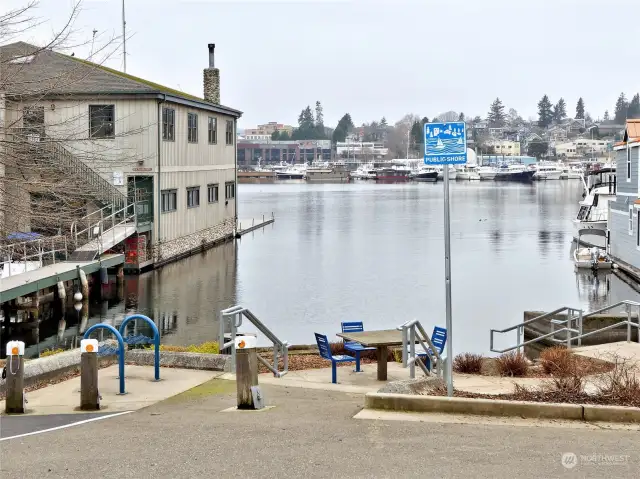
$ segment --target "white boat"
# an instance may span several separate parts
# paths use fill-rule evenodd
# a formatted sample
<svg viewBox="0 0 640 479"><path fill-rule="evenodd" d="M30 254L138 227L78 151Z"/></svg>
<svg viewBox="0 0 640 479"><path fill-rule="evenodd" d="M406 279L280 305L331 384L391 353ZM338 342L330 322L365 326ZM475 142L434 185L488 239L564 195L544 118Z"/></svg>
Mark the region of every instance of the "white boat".
<svg viewBox="0 0 640 479"><path fill-rule="evenodd" d="M456 179L461 180L473 181L480 180L480 176L478 173L478 168L474 165L464 165L463 167L457 170L457 174Z"/></svg>
<svg viewBox="0 0 640 479"><path fill-rule="evenodd" d="M376 179L377 173L375 167L371 164L367 164L365 165L361 165L355 170L350 174L351 178L356 179L367 180L372 179Z"/></svg>
<svg viewBox="0 0 640 479"><path fill-rule="evenodd" d="M579 179L583 178L584 174L584 170L581 163L570 163L564 166L560 179Z"/></svg>
<svg viewBox="0 0 640 479"><path fill-rule="evenodd" d="M581 246L581 236L584 234L591 236L597 231L597 234L606 238L606 231L600 230L580 230L576 239L575 248L573 254L574 264L577 269L605 270L613 268L613 262L607 253L605 249L596 246L588 247Z"/></svg>
<svg viewBox="0 0 640 479"><path fill-rule="evenodd" d="M535 172L532 179L539 181L548 180L559 180L563 171L561 167L557 163L547 162L539 162L535 167Z"/></svg>
<svg viewBox="0 0 640 479"><path fill-rule="evenodd" d="M480 177L480 180L494 180L496 177L498 173L498 169L493 167L487 166L483 166L479 168L478 169L478 173Z"/></svg>
<svg viewBox="0 0 640 479"><path fill-rule="evenodd" d="M285 168L276 170L276 177L279 179L301 179L305 178L306 174L307 165L303 163L304 164L295 164Z"/></svg>
<svg viewBox="0 0 640 479"><path fill-rule="evenodd" d="M453 180L457 178L457 170L453 165L449 165L449 180ZM438 172L437 180L443 180L444 178L444 167L441 165L435 166Z"/></svg>
<svg viewBox="0 0 640 479"><path fill-rule="evenodd" d="M586 240L593 245L604 247L606 241L602 241L602 236L599 231L606 232L608 224L609 201L615 201L616 197L616 167L610 164L609 166L601 167L587 172L587 180L583 180L583 184L585 191L585 196L583 200L579 202L579 211L573 221L574 227L576 231L576 235L582 230L593 230L594 240L590 237ZM589 233L582 232L583 237Z"/></svg>

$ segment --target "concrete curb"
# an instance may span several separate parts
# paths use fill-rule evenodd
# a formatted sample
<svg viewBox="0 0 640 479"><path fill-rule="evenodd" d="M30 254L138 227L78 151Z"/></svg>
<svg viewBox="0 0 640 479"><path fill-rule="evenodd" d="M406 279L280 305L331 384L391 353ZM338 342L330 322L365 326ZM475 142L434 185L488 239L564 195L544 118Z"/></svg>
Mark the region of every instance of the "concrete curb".
<svg viewBox="0 0 640 479"><path fill-rule="evenodd" d="M427 412L497 416L518 416L523 418L576 420L614 422L640 422L640 408L609 406L529 402L501 400L464 398L380 393L366 393L365 398L365 408L400 411Z"/></svg>

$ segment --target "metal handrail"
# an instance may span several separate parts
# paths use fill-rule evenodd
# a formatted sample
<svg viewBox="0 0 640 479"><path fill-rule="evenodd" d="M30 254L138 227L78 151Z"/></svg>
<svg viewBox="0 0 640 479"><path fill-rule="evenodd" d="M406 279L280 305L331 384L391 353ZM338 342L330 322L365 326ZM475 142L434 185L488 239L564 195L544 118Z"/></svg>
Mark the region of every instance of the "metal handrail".
<svg viewBox="0 0 640 479"><path fill-rule="evenodd" d="M259 355L257 355L258 360L273 373L275 377L282 377L288 373L288 342L282 341L248 309L238 305L220 311L220 316L219 339L220 351L229 348L231 349L232 363L232 372L235 372L236 359L235 340L237 330L242 324L242 320L243 316L249 320L253 325L273 343L273 365ZM225 327L228 322L230 326L231 340L225 343ZM278 361L280 353L283 358L283 371L278 371Z"/></svg>
<svg viewBox="0 0 640 479"><path fill-rule="evenodd" d="M56 264L56 253L63 253L66 261L68 253L67 246L67 240L66 236L58 235L50 237L40 238L32 240L18 242L4 245L0 244L0 258L2 258L0 265L4 266L8 265L8 277L12 276L11 269L11 264L17 264L24 263L24 268L27 273L27 263L29 259L38 257L39 267L42 267L46 256L51 255L51 264ZM27 254L27 250L33 248L34 253ZM56 246L59 242L64 246L60 248ZM19 255L18 260L14 259L15 255ZM50 247L46 245L50 242Z"/></svg>
<svg viewBox="0 0 640 479"><path fill-rule="evenodd" d="M582 310L573 308L565 307L550 313L546 313L503 330L499 330L491 329L490 336L490 351L501 354L516 349L520 350L524 346L549 338L554 342L559 343L566 343L567 348L571 348L576 341L578 346L582 346L582 339L602 332L623 326L627 326L627 342L631 342L631 332L634 327L638 330L638 341L640 344L640 303L634 301L624 300L614 304L606 306L597 310L584 314ZM627 318L616 323L583 334L583 322L585 318L592 317L596 315L624 305L626 308ZM566 309L568 312L567 319L563 320L551 319L549 321L551 332L525 342L521 342L521 336L524 326L533 322L549 318L556 315ZM493 347L494 332L501 333L511 331L517 328L518 335L517 344L499 351ZM632 307L638 308L637 317L637 322L633 322L631 312ZM563 331L567 336L563 339L556 339L555 336ZM555 325L567 325L559 329L555 329ZM577 329L572 327L572 322L577 322ZM577 317L571 314L575 312L579 313Z"/></svg>
<svg viewBox="0 0 640 479"><path fill-rule="evenodd" d="M428 377L431 373L426 366L420 356L416 354L416 341L423 349L429 357L438 377L442 377L443 367L443 360L418 319L414 319L403 324L396 328L402 332L402 349L403 367L410 367L410 377L415 379L415 364L417 364Z"/></svg>
<svg viewBox="0 0 640 479"><path fill-rule="evenodd" d="M71 226L71 234L75 242L77 248L81 236L86 233L88 242L95 237L99 237L107 231L111 230L115 240L115 227L125 224L137 225L137 212L134 203L131 203L118 210L113 209L113 205L109 205L91 213L82 218L79 222L86 223L90 223L89 226L78 231L78 222L73 222ZM98 214L100 215L100 219L93 223L91 217ZM104 211L111 208L111 213L105 218ZM97 235L93 235L93 229L97 227L99 228ZM119 222L117 218L120 214L122 217ZM130 208L133 212L129 212Z"/></svg>

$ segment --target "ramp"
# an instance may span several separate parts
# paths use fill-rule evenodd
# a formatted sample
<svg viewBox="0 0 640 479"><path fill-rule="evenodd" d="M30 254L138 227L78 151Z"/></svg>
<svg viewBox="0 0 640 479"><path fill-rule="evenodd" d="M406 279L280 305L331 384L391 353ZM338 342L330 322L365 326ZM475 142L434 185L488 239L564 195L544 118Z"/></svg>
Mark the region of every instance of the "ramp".
<svg viewBox="0 0 640 479"><path fill-rule="evenodd" d="M135 223L124 223L113 227L77 249L71 255L70 260L81 261L89 261L93 260L99 255L110 249L130 236L136 233L136 227Z"/></svg>

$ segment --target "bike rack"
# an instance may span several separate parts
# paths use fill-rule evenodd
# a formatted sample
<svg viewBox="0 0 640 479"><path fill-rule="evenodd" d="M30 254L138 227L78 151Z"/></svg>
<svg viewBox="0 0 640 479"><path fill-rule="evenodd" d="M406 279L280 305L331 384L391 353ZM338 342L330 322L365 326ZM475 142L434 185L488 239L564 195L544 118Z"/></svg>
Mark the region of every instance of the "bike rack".
<svg viewBox="0 0 640 479"><path fill-rule="evenodd" d="M160 381L160 334L155 322L145 315L135 314L125 318L119 327L119 332L124 341L127 342L124 336L126 333L126 326L131 320L141 319L151 326L154 334L153 340L155 353L154 356L154 369L155 381Z"/></svg>
<svg viewBox="0 0 640 479"><path fill-rule="evenodd" d="M125 353L124 341L119 331L112 326L108 324L104 323L100 323L92 326L86 331L83 338L87 340L92 332L98 329L106 329L113 333L118 341L119 347L119 394L122 395L126 394L125 389L125 371L124 369Z"/></svg>

